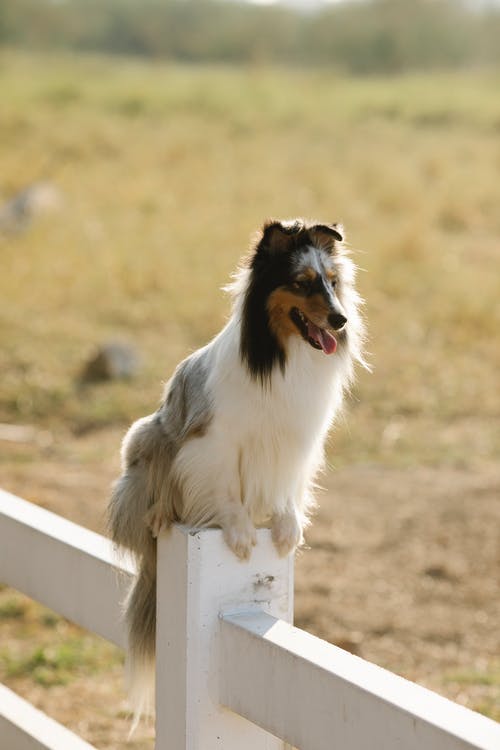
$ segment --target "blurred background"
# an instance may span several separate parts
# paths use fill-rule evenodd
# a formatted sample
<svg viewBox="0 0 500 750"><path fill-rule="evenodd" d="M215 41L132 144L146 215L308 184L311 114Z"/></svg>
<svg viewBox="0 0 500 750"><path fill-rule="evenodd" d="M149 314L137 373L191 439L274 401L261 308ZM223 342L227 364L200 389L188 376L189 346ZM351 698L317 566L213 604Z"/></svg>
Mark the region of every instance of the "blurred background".
<svg viewBox="0 0 500 750"><path fill-rule="evenodd" d="M0 462L2 487L102 533L109 485L118 472L120 438L131 421L156 409L162 386L179 360L214 336L227 318L229 302L220 290L248 247L250 237L266 218L302 216L344 223L366 305L372 373L362 372L331 439L318 512L297 561L296 622L302 628L500 720L499 464L500 366L500 3L432 0L260 3L201 0L2 0L0 7ZM0 679L100 748L152 748L151 731L145 728L126 744L129 722L122 685L122 654L9 589L0 590Z"/></svg>

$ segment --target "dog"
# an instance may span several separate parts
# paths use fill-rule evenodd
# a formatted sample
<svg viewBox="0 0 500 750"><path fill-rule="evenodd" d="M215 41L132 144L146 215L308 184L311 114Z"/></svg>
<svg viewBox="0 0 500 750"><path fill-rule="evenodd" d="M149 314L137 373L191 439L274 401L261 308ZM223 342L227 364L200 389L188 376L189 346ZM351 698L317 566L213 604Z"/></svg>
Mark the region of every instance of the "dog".
<svg viewBox="0 0 500 750"><path fill-rule="evenodd" d="M137 559L138 571L125 603L125 617L128 630L132 701L140 713L144 702L145 683L154 663L156 602L156 536L177 521L192 527L220 526L226 543L240 560L248 559L256 542L256 527L269 526L278 555L288 555L303 542L303 532L313 505L314 479L322 464L324 440L352 380L355 362L365 365L362 350L364 328L360 311L361 300L354 287L356 269L345 248L340 224L320 224L299 219L291 221L268 221L254 241L251 252L227 288L233 296L232 315L223 329L212 341L180 363L166 387L159 410L133 423L122 444L122 475L115 483L109 505L109 529L115 545L130 550Z"/></svg>

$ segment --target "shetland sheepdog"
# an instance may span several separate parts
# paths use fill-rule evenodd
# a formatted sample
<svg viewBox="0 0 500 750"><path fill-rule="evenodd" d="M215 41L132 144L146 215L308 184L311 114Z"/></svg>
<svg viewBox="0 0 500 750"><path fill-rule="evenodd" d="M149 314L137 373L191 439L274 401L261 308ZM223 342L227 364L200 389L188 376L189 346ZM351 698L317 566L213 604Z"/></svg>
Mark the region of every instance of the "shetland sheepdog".
<svg viewBox="0 0 500 750"><path fill-rule="evenodd" d="M359 311L360 299L354 288L355 268L344 247L341 225L321 224L300 220L267 222L255 240L250 255L227 288L233 296L232 316L221 332L208 344L180 363L167 385L158 411L135 422L124 438L122 449L123 473L114 486L109 507L109 527L114 544L131 550L137 559L138 571L124 606L128 630L132 699L140 711L144 678L154 662L156 598L156 538L160 530L178 521L193 527L219 526L230 549L242 560L248 559L256 542L256 527L269 526L278 555L289 555L301 542L313 501L313 481L322 463L324 440L352 379L355 361L364 364L362 353L363 325Z"/></svg>

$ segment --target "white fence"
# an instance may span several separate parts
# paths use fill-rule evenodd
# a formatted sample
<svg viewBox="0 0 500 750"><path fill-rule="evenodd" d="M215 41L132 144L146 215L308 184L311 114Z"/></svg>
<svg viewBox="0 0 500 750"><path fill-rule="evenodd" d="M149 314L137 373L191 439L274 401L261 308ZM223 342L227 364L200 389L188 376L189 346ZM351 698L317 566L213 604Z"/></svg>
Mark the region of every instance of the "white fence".
<svg viewBox="0 0 500 750"><path fill-rule="evenodd" d="M225 546L219 529L196 531L179 526L159 540L158 571L156 750L283 750L287 743L303 750L500 750L500 725L292 626L293 560L277 558L267 530L258 531L258 544L249 563L238 562ZM119 604L133 567L124 561L119 576L109 541L0 489L0 580L118 645L125 646ZM91 746L31 706L5 687L0 686L0 747L9 750L92 750Z"/></svg>

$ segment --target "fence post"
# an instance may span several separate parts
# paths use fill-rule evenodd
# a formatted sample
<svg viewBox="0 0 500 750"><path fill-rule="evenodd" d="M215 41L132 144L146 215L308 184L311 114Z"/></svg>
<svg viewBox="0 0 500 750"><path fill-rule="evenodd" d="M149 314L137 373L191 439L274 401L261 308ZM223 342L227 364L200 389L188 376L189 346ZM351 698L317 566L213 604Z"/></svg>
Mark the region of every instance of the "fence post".
<svg viewBox="0 0 500 750"><path fill-rule="evenodd" d="M284 750L283 742L219 704L220 613L260 609L291 623L293 610L293 557L279 558L272 544L269 530L258 530L258 542L248 563L239 561L224 543L221 530L216 529L192 530L178 525L160 537L158 543L156 693L156 750Z"/></svg>

